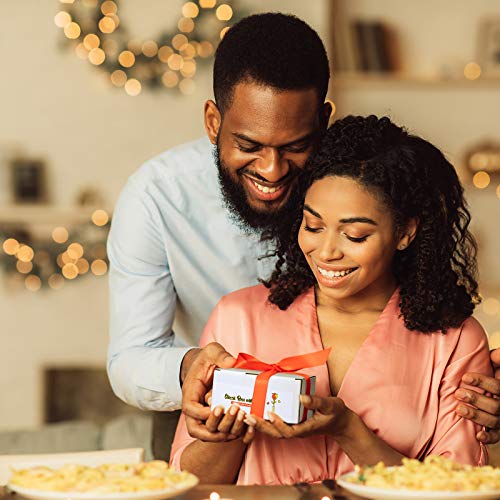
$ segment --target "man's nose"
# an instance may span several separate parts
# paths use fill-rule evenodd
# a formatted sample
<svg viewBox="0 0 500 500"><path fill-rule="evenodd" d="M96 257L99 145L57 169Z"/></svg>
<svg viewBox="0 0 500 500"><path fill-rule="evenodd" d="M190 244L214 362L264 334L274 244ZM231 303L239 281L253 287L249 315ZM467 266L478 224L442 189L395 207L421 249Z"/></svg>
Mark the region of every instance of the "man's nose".
<svg viewBox="0 0 500 500"><path fill-rule="evenodd" d="M274 148L264 148L259 158L255 164L256 172L266 180L271 183L279 181L287 175L289 171L289 167L288 160L284 158L278 149Z"/></svg>

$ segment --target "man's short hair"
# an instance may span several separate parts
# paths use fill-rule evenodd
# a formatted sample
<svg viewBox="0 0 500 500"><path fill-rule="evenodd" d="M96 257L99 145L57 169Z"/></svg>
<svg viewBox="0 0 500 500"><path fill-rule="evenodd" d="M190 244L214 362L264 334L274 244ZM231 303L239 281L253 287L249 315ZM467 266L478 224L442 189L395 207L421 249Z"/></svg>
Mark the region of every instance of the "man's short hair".
<svg viewBox="0 0 500 500"><path fill-rule="evenodd" d="M243 81L254 82L280 90L300 90L314 88L317 92L319 103L323 102L326 96L330 74L328 60L325 48L318 34L307 24L295 16L278 13L266 13L249 16L243 19L228 30L218 47L215 56L213 83L215 99L221 113L230 106L236 85Z"/></svg>

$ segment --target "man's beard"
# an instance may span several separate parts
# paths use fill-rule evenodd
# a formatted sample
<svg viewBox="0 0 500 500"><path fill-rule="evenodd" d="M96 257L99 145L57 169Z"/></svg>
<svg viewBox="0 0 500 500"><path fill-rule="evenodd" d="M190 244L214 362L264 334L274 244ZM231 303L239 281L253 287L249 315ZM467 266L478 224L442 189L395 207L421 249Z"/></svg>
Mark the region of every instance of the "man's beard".
<svg viewBox="0 0 500 500"><path fill-rule="evenodd" d="M228 169L223 163L219 154L218 147L215 147L213 152L218 171L218 177L225 206L228 210L233 221L244 231L249 233L274 229L278 224L283 223L284 218L290 217L294 203L293 196L289 195L288 198L283 205L276 209L260 210L255 209L249 204L245 190L242 184L235 181L231 175Z"/></svg>

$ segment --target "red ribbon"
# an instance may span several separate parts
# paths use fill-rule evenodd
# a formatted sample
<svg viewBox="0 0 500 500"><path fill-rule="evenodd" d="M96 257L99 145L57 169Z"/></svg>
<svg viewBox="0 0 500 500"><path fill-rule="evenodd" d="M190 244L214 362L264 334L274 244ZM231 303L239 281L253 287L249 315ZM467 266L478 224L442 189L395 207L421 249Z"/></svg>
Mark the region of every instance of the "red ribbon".
<svg viewBox="0 0 500 500"><path fill-rule="evenodd" d="M233 368L256 370L263 371L257 376L254 388L251 409L251 413L260 417L264 417L264 412L265 402L269 380L275 373L295 373L299 370L324 364L327 360L332 347L326 349L308 354L289 357L285 358L274 364L268 364L263 362L251 355L244 353L238 355L236 363ZM304 374L300 374L307 378Z"/></svg>

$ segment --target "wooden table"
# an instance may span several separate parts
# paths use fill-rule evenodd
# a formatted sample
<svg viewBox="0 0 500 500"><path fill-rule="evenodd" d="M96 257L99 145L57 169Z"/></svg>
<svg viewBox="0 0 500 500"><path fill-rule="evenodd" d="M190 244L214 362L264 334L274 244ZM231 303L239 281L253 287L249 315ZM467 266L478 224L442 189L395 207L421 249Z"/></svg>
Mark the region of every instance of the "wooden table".
<svg viewBox="0 0 500 500"><path fill-rule="evenodd" d="M200 485L194 488L185 494L176 498L179 500L199 500L208 499L211 492L216 492L221 496L221 500L231 499L232 500L265 500L269 499L276 500L320 500L324 498L328 499L347 500L360 500L360 497L348 493L339 488L339 493L334 494L331 490L320 484L305 487L285 486L245 486L223 485ZM0 500L20 500L24 497L17 495L2 494L2 489L0 486Z"/></svg>

